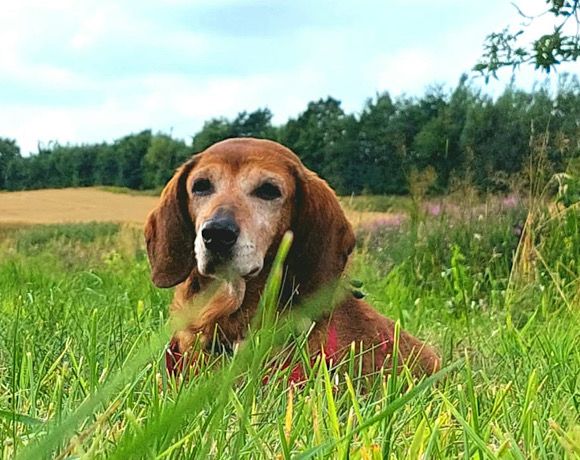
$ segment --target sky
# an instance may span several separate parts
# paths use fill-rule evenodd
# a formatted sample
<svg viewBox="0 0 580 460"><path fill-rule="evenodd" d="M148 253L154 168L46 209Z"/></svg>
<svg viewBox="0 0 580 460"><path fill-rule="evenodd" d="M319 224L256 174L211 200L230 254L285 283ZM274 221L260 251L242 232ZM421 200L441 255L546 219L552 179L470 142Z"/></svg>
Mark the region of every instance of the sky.
<svg viewBox="0 0 580 460"><path fill-rule="evenodd" d="M233 117L241 111L267 107L274 113L274 123L281 123L305 110L307 102L331 95L341 101L346 112L360 112L366 99L386 90L393 95L421 95L430 84L455 85L463 72L468 72L481 55L485 36L510 24L516 26L523 21L509 0L188 0L21 0L3 3L0 16L0 136L17 140L24 155L36 151L39 143L84 143L110 141L130 133L148 129L188 140L212 117ZM517 73L516 83L526 89L546 76L528 66ZM512 77L509 69L500 75L500 80L486 86L481 78L472 82L497 95ZM544 0L525 0L527 12L534 13L544 6ZM548 26L539 20L530 27L529 36ZM561 71L580 73L578 64L564 66Z"/></svg>

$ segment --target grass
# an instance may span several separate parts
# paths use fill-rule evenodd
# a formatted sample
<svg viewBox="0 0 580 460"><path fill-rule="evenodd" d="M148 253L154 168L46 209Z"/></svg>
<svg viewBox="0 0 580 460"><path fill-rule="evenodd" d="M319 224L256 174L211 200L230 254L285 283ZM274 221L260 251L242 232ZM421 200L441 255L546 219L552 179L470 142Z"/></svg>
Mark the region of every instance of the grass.
<svg viewBox="0 0 580 460"><path fill-rule="evenodd" d="M354 195L350 196L341 196L340 201L343 206L354 211L369 212L397 212L406 211L412 206L412 200L407 196L383 195Z"/></svg>
<svg viewBox="0 0 580 460"><path fill-rule="evenodd" d="M127 194L133 196L150 196L159 197L163 188L148 189L140 190L117 186L97 186L96 189L112 193L123 194Z"/></svg>
<svg viewBox="0 0 580 460"><path fill-rule="evenodd" d="M202 364L186 383L169 380L164 371L163 347L169 336L166 313L172 292L152 287L140 229L114 224L78 224L3 228L0 232L0 437L2 458L366 458L578 458L580 454L580 210L577 206L564 209L528 203L529 214L519 207L502 207L495 202L468 208L415 212L405 221L367 224L358 228L358 245L351 268L351 276L364 281L363 289L374 306L441 350L446 366L440 375L417 382L407 372L364 381L348 363L338 369L328 369L324 361L311 362L300 348L292 359L303 363L310 377L304 386L293 387L287 384L289 369L271 363L289 333L272 313L280 278L286 242L261 304L260 328L255 327L248 344L232 358ZM521 238L513 234L513 225L528 222Z"/></svg>

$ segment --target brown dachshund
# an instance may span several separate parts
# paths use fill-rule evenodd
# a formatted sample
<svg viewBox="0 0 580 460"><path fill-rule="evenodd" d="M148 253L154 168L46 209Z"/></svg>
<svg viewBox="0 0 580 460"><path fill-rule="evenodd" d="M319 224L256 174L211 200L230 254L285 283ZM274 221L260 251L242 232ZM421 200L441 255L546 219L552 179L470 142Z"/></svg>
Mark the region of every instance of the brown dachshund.
<svg viewBox="0 0 580 460"><path fill-rule="evenodd" d="M225 349L243 340L258 306L261 293L282 236L290 229L295 236L288 258L281 305L291 304L295 310L308 298L340 279L355 244L353 230L332 190L327 183L305 167L294 153L276 142L247 138L238 138L220 142L193 157L178 169L163 191L159 204L149 215L144 229L154 285L164 288L177 286L171 308L172 316L180 321L172 341L168 363L170 370L174 367L174 359L190 349L197 339L207 347L218 343ZM313 325L308 342L309 351L314 355L322 350L337 364L353 344L373 353L363 353L363 372L370 373L383 366L389 366L394 340L394 322L378 313L365 302L350 296L341 296L336 305L322 305L312 319ZM399 339L399 358L419 375L433 373L440 368L440 359L432 349L405 331L401 331Z"/></svg>

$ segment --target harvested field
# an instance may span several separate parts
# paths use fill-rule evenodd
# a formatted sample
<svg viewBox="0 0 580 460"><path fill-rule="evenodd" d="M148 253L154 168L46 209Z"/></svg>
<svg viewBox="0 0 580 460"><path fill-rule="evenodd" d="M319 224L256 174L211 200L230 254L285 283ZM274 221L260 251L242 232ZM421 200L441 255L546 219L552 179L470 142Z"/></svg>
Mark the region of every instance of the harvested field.
<svg viewBox="0 0 580 460"><path fill-rule="evenodd" d="M102 221L142 223L157 201L157 197L135 196L108 192L93 188L72 188L68 189L51 189L4 193L0 193L0 223L18 223L29 224Z"/></svg>
<svg viewBox="0 0 580 460"><path fill-rule="evenodd" d="M143 223L148 213L158 201L158 197L114 193L95 188L69 188L67 189L49 189L29 191L0 193L0 223L17 224L39 224L85 222L91 222L95 221L108 222ZM347 215L351 222L355 225L372 221L392 218L395 214L379 212L353 211L346 209Z"/></svg>

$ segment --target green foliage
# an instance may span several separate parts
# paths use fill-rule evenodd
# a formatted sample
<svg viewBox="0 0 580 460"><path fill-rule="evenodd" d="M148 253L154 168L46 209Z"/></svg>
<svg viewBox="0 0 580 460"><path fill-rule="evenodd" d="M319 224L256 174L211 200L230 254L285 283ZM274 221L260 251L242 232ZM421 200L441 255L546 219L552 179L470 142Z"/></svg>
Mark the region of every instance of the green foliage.
<svg viewBox="0 0 580 460"><path fill-rule="evenodd" d="M137 190L131 189L125 187L113 186L100 186L99 189L107 192L121 194L125 194L133 196L160 196L162 191L162 187L160 186L156 188L152 189Z"/></svg>
<svg viewBox="0 0 580 460"><path fill-rule="evenodd" d="M329 97L308 104L307 110L294 119L289 120L281 132L281 142L299 155L307 167L316 171L326 178L341 192L346 192L352 190L344 182L350 178L343 175L356 173L356 165L351 169L351 163L356 163L356 158L353 154L352 144L356 131L356 124L353 116L346 115L339 100Z"/></svg>
<svg viewBox="0 0 580 460"><path fill-rule="evenodd" d="M457 184L473 185L481 191L506 191L521 180L531 149L531 139L541 134L547 136L546 155L550 173L564 172L570 159L580 157L580 129L577 122L580 116L580 83L576 76L563 76L555 95L541 85L529 93L509 86L496 101L474 89L464 74L451 92L435 85L419 98L401 97L394 99L387 93L378 94L366 102L360 114L347 114L341 106L341 102L331 97L309 103L305 111L278 127L272 125L272 113L267 109L239 113L234 119L219 118L208 121L193 137L191 145L165 134L146 131L126 136L110 144L64 145L50 143L33 156L22 157L14 141L0 138L0 189L14 190L36 188L98 185L130 188L136 190L162 188L179 164L192 154L222 140L233 137L257 137L280 141L298 154L306 165L322 176L341 194L409 194L409 175L426 170L433 171L437 177L427 192L436 193L456 190Z"/></svg>
<svg viewBox="0 0 580 460"><path fill-rule="evenodd" d="M273 313L283 272L280 264L273 272L258 317L262 324L233 358L210 360L185 382L168 379L164 371L163 348L169 334L165 327L171 292L152 287L140 229L106 224L65 225L2 229L0 233L0 388L0 433L2 458L211 458L576 458L580 448L578 429L580 423L578 399L580 303L580 221L577 207L555 208L553 203L537 202L527 217L521 201L491 197L483 203L418 203L415 215L396 222L375 221L360 228L351 276L363 280L368 300L402 326L438 347L451 367L436 377L417 382L407 372L362 380L354 368L329 369L324 361L309 362L300 346L292 361L304 365L309 379L303 386L288 386L290 368L280 368L287 355L278 355L290 321L277 321ZM533 225L523 236L513 234L513 225L523 219Z"/></svg>
<svg viewBox="0 0 580 460"><path fill-rule="evenodd" d="M558 202L567 207L576 206L580 203L580 157L578 157L570 160L568 164L567 169L564 173L555 176L559 183L557 195Z"/></svg>
<svg viewBox="0 0 580 460"><path fill-rule="evenodd" d="M0 189L8 188L10 184L8 177L15 173L11 170L11 166L15 160L17 160L20 156L20 150L15 141L10 139L0 138Z"/></svg>
<svg viewBox="0 0 580 460"><path fill-rule="evenodd" d="M499 70L505 67L515 69L523 64L529 63L534 65L536 69L540 69L548 73L553 70L562 62L575 62L580 56L580 36L579 32L580 20L580 3L576 0L545 0L547 7L546 11L536 16L529 16L518 8L519 13L525 20L524 26L515 31L506 28L500 33L495 32L487 36L484 46L484 53L481 60L473 69L484 75L487 81L490 76L496 77ZM553 23L553 30L538 36L528 37L525 30L541 16L549 16ZM567 33L565 27L568 23L572 32ZM523 39L528 40L527 44L521 44Z"/></svg>
<svg viewBox="0 0 580 460"><path fill-rule="evenodd" d="M271 111L266 108L249 113L245 112L239 113L235 119L231 121L224 118L217 118L206 122L200 132L193 137L192 146L194 152L200 152L215 143L229 138L240 137L253 137L271 139L276 140L276 129L271 125L272 115Z"/></svg>
<svg viewBox="0 0 580 460"><path fill-rule="evenodd" d="M357 146L358 157L352 172L352 179L356 187L350 192L381 193L397 194L406 190L405 163L405 157L408 138L403 128L407 122L412 122L408 112L404 110L404 101L393 101L388 92L368 100L360 116Z"/></svg>
<svg viewBox="0 0 580 460"><path fill-rule="evenodd" d="M189 149L183 141L176 140L164 134L158 134L153 137L146 153L143 159L143 184L146 189L152 189L168 182L174 173L175 169L185 161L189 156Z"/></svg>
<svg viewBox="0 0 580 460"><path fill-rule="evenodd" d="M144 159L151 145L152 139L151 131L147 130L138 134L126 136L116 141L113 147L119 163L119 167L120 181L117 185L135 189L143 188L144 177L143 173Z"/></svg>

